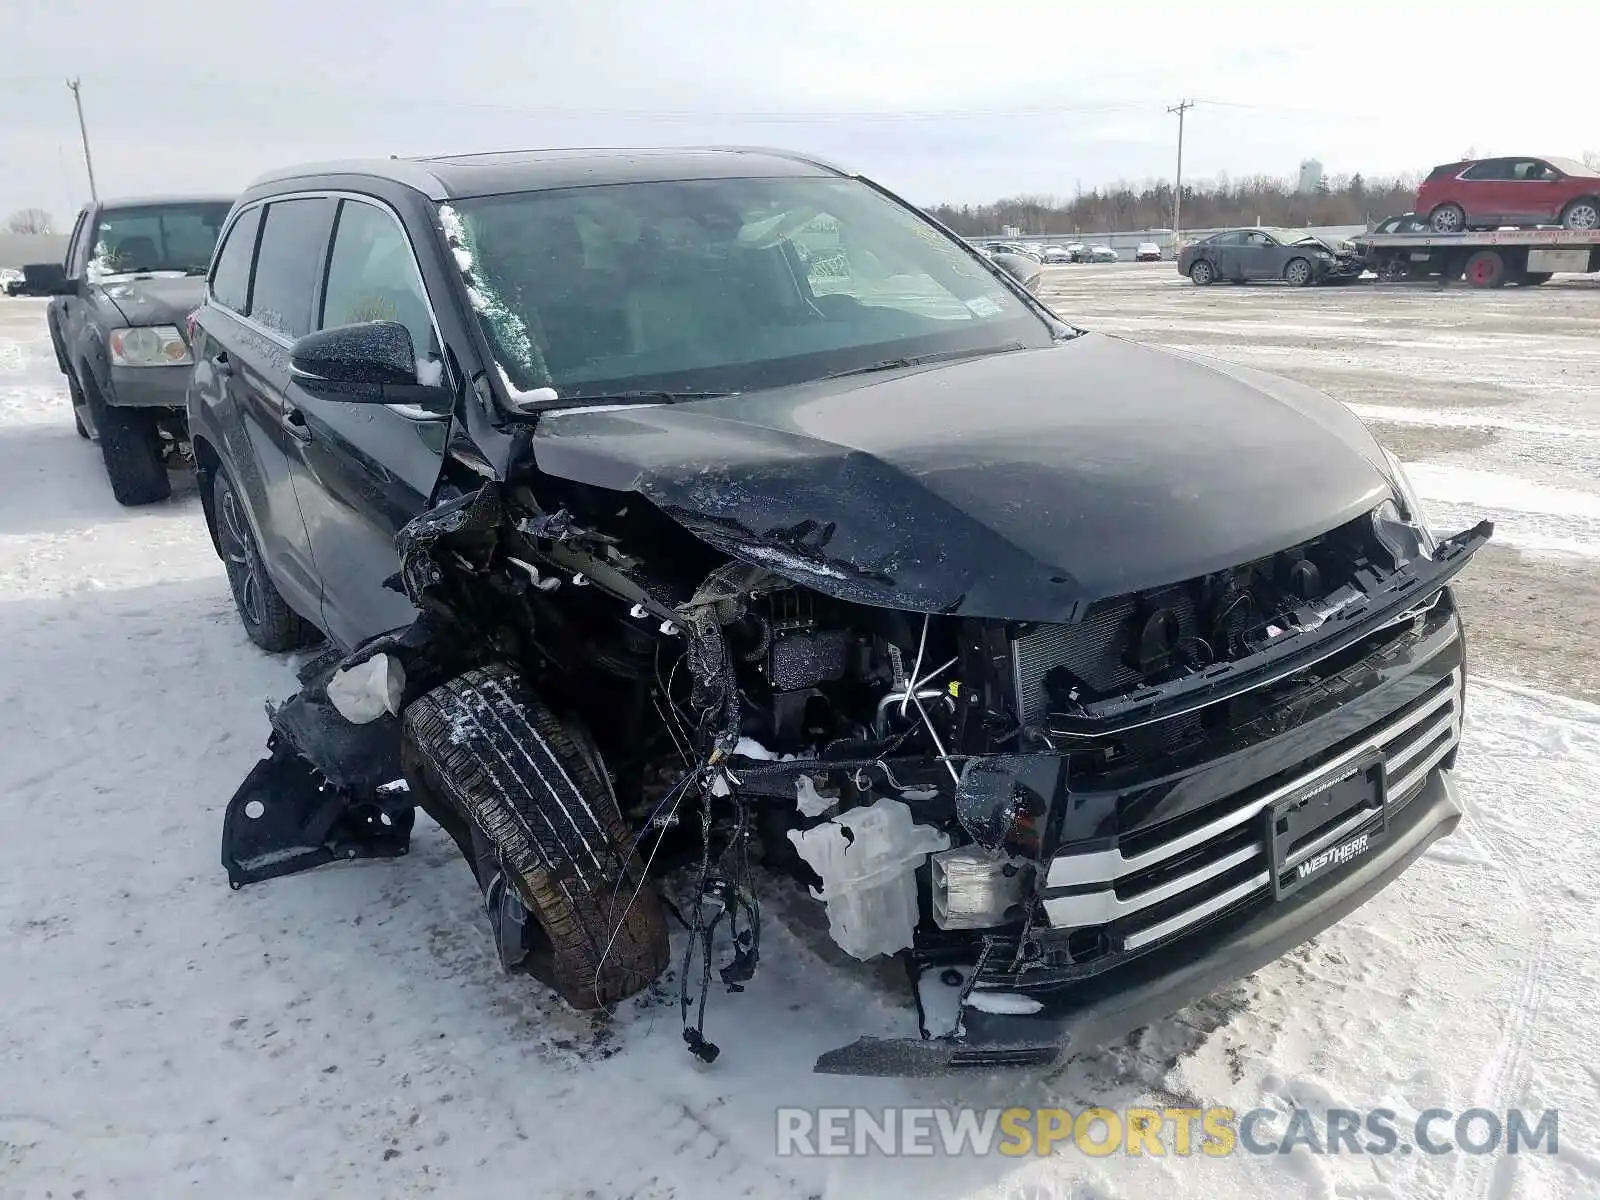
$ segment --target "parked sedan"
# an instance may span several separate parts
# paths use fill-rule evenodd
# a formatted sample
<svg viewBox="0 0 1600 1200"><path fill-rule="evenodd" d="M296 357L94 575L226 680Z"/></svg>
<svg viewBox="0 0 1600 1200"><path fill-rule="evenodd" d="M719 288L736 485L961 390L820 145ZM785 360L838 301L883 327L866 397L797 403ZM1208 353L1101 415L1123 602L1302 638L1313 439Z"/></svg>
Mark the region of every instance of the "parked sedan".
<svg viewBox="0 0 1600 1200"><path fill-rule="evenodd" d="M1316 283L1348 281L1360 277L1364 268L1360 255L1353 250L1337 249L1319 237L1289 231L1254 228L1225 231L1184 247L1177 257L1178 270L1201 287L1222 279L1235 284L1259 280L1281 280L1295 287Z"/></svg>
<svg viewBox="0 0 1600 1200"><path fill-rule="evenodd" d="M1135 254L1135 262L1148 262L1159 261L1162 257L1162 252L1158 244L1151 242L1146 242L1138 245Z"/></svg>
<svg viewBox="0 0 1600 1200"><path fill-rule="evenodd" d="M1414 205L1415 212L1426 214L1432 231L1444 233L1460 232L1471 229L1556 224L1575 230L1600 230L1600 171L1571 159L1516 156L1452 162L1435 167L1420 186Z"/></svg>
<svg viewBox="0 0 1600 1200"><path fill-rule="evenodd" d="M1085 247L1082 256L1082 261L1094 263L1099 262L1117 262L1120 257L1116 251L1108 246L1099 245Z"/></svg>
<svg viewBox="0 0 1600 1200"><path fill-rule="evenodd" d="M1038 262L1042 261L1039 249L1025 243L1009 242L991 243L987 248L991 257L999 254L1019 256Z"/></svg>
<svg viewBox="0 0 1600 1200"><path fill-rule="evenodd" d="M1061 246L1044 246L1041 255L1042 262L1046 264L1062 264L1074 261L1074 257L1069 248Z"/></svg>

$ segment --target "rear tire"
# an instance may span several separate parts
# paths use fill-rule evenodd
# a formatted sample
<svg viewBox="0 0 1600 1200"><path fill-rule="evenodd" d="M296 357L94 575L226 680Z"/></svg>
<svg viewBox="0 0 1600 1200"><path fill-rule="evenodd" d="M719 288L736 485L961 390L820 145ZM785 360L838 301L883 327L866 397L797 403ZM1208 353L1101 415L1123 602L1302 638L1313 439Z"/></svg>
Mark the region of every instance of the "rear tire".
<svg viewBox="0 0 1600 1200"><path fill-rule="evenodd" d="M171 491L164 455L154 419L144 410L106 405L92 381L85 381L81 385L98 431L100 448L113 495L124 506L141 506L167 499Z"/></svg>
<svg viewBox="0 0 1600 1200"><path fill-rule="evenodd" d="M269 577L238 494L226 473L220 468L212 476L211 508L218 548L223 560L235 606L249 639L266 652L280 653L301 648L318 641L316 630L288 605Z"/></svg>
<svg viewBox="0 0 1600 1200"><path fill-rule="evenodd" d="M1436 207L1429 215L1429 226L1434 232L1445 233L1454 233L1463 232L1466 228L1466 215L1462 206L1452 203L1447 203Z"/></svg>
<svg viewBox="0 0 1600 1200"><path fill-rule="evenodd" d="M1571 230L1592 231L1600 228L1600 199L1593 197L1581 197L1567 204L1561 215L1560 222L1563 227Z"/></svg>
<svg viewBox="0 0 1600 1200"><path fill-rule="evenodd" d="M1216 280L1216 270L1208 260L1199 259L1190 266L1189 277L1196 286L1208 286Z"/></svg>
<svg viewBox="0 0 1600 1200"><path fill-rule="evenodd" d="M1498 288L1506 284L1508 275L1504 259L1497 251L1483 250L1474 253L1467 259L1464 269L1464 276L1469 285L1478 288Z"/></svg>
<svg viewBox="0 0 1600 1200"><path fill-rule="evenodd" d="M472 670L430 691L406 707L403 717L402 762L409 785L418 795L449 806L479 836L495 860L473 862L481 887L501 871L543 936L532 969L576 1009L604 1008L646 989L668 966L669 944L660 900L648 881L596 752L585 749L540 701L518 668L502 664Z"/></svg>

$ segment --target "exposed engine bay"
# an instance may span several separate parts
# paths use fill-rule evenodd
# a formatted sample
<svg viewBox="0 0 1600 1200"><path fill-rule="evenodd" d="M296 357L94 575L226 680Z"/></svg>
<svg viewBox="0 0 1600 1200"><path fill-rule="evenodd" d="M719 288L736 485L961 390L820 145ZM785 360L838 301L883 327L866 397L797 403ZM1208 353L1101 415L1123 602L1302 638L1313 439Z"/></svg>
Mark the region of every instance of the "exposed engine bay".
<svg viewBox="0 0 1600 1200"><path fill-rule="evenodd" d="M737 992L759 966L761 912L753 864L794 876L826 904L832 940L856 959L906 953L926 1037L960 1036L959 1016L941 1026L923 1004L927 972L958 980L961 1005L1028 1005L1028 997L994 984L995 971L1078 979L1134 956L1109 924L1053 930L1041 900L1046 863L1065 842L1114 834L1126 813L1070 814L1069 790L1126 785L1290 728L1300 711L1331 702L1424 636L1449 608L1444 584L1488 535L1487 525L1436 545L1391 502L1297 546L1229 569L1091 603L1069 624L899 611L852 599L847 569L805 555L806 532L733 558L712 548L644 499L580 486L546 507L529 487L489 483L439 503L401 532L399 587L422 612L417 624L319 664L301 694L273 713L275 752L230 805L230 829L244 837L235 807L274 795L278 841L224 844L234 886L338 858L403 853L412 803L421 804L484 862L483 830L438 812L401 777L401 711L424 693L475 667L514 663L549 708L585 731L643 868L612 890L609 909L653 902L651 879L677 872L685 899L673 908L689 933L677 980L687 1045L708 1062L718 1051L702 1032L715 957L724 986ZM513 968L534 957L538 925L505 870L478 871L503 962ZM281 810L287 787L316 794Z"/></svg>

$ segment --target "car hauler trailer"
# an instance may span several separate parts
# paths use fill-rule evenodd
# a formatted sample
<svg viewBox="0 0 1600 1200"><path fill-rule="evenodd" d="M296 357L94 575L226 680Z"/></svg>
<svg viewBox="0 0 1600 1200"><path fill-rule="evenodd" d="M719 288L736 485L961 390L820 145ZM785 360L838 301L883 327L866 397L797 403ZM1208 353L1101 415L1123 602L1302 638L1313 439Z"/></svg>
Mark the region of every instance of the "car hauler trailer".
<svg viewBox="0 0 1600 1200"><path fill-rule="evenodd" d="M1600 272L1600 231L1553 229L1513 229L1448 234L1428 232L1361 235L1353 240L1364 255L1368 268L1384 280L1404 280L1439 276L1447 281L1462 278L1473 287L1498 287L1510 284L1533 286L1547 282L1556 272Z"/></svg>

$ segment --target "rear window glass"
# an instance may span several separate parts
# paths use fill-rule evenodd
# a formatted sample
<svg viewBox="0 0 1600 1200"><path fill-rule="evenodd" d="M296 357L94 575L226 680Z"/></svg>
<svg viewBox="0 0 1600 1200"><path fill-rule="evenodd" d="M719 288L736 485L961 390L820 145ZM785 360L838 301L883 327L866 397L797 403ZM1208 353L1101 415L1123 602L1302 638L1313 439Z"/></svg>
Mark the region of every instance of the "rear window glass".
<svg viewBox="0 0 1600 1200"><path fill-rule="evenodd" d="M245 211L232 227L217 259L211 282L212 297L217 303L242 313L248 312L250 274L262 210L258 207Z"/></svg>
<svg viewBox="0 0 1600 1200"><path fill-rule="evenodd" d="M287 337L296 338L310 332L318 280L321 276L335 202L323 197L272 202L266 209L248 315L261 324Z"/></svg>

